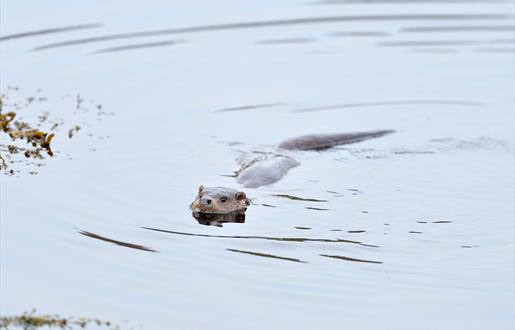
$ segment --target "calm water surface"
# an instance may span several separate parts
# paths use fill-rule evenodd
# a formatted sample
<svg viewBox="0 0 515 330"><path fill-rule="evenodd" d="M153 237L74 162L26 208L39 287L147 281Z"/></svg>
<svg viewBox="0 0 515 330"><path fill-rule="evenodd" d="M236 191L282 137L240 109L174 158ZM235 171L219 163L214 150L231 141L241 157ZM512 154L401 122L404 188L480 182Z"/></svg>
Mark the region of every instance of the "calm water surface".
<svg viewBox="0 0 515 330"><path fill-rule="evenodd" d="M44 110L69 125L80 123L84 128L69 140L65 130L53 140L57 154L32 176L23 169L16 176L1 176L0 308L2 315L18 314L36 307L42 313L97 317L140 329L234 329L351 327L361 329L511 329L514 324L514 50L514 2L473 1L316 1L244 2L214 1L106 3L102 1L24 3L4 0L1 6L1 90L14 101L41 94L48 100L22 108L24 118L35 118ZM239 187L231 174L239 168L234 160L244 152L269 151L282 140L302 134L361 131L393 128L397 133L378 139L321 152L298 152L293 155L302 164L273 186L245 190L253 202L244 219L207 226L193 217L188 208L200 184ZM101 116L93 111L99 103L111 115ZM279 194L322 201L294 200ZM77 94L85 101L76 109Z"/></svg>

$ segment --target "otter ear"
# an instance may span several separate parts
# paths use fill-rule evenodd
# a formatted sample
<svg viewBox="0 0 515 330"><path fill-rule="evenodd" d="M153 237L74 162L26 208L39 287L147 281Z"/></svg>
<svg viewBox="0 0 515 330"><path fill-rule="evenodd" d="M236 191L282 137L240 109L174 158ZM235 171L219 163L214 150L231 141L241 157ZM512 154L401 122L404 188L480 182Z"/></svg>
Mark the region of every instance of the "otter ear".
<svg viewBox="0 0 515 330"><path fill-rule="evenodd" d="M242 200L246 198L246 194L243 192L237 192L235 196L237 200Z"/></svg>
<svg viewBox="0 0 515 330"><path fill-rule="evenodd" d="M200 185L198 189L198 194L200 195L204 189L204 186L202 185Z"/></svg>

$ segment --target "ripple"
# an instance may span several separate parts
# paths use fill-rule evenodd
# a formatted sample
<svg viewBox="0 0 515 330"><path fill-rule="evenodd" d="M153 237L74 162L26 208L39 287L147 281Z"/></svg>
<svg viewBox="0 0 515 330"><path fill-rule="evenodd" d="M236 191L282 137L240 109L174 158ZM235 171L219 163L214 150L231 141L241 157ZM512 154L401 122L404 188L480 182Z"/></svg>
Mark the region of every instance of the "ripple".
<svg viewBox="0 0 515 330"><path fill-rule="evenodd" d="M108 238L89 232L85 231L79 231L80 234L88 237L108 242L121 246L133 249L136 249L151 252L159 252L155 250L145 246L121 241Z"/></svg>
<svg viewBox="0 0 515 330"><path fill-rule="evenodd" d="M258 44L262 44L264 45L269 44L273 45L274 44L298 44L309 43L313 43L317 41L317 39L311 38L285 38L281 39L273 39L261 40L256 43Z"/></svg>
<svg viewBox="0 0 515 330"><path fill-rule="evenodd" d="M258 21L194 26L187 27L124 33L114 34L71 40L38 46L32 49L36 51L99 42L133 38L138 38L172 34L193 33L243 29L262 28L282 26L287 26L344 22L379 21L406 21L463 20L493 20L510 18L514 15L498 14L406 14L404 15L378 15L344 16L307 17L288 19Z"/></svg>
<svg viewBox="0 0 515 330"><path fill-rule="evenodd" d="M387 47L421 47L432 46L430 47L439 46L460 46L479 45L483 42L476 40L428 40L420 41L416 40L414 41L406 41L386 42L382 42L377 44L378 46Z"/></svg>
<svg viewBox="0 0 515 330"><path fill-rule="evenodd" d="M184 43L184 41L176 40L172 40L170 41L166 41L146 43L134 44L120 46L116 47L101 49L93 53L94 54L99 54L117 52L140 49L160 47L167 46L176 45L182 43Z"/></svg>
<svg viewBox="0 0 515 330"><path fill-rule="evenodd" d="M285 198L296 201L301 201L318 202L328 202L328 200L317 199L311 198L304 198L286 194L275 194L271 196Z"/></svg>
<svg viewBox="0 0 515 330"><path fill-rule="evenodd" d="M494 26L422 26L402 28L400 32L412 33L419 32L425 32L436 33L440 32L444 33L451 32L493 32L500 31L515 32L515 26L511 25L496 25Z"/></svg>
<svg viewBox="0 0 515 330"><path fill-rule="evenodd" d="M92 24L87 24L71 26L63 27L52 28L40 30L25 32L14 34L4 36L0 36L0 41L4 41L23 38L43 35L50 34L79 30L97 28L102 26L102 24L96 23Z"/></svg>
<svg viewBox="0 0 515 330"><path fill-rule="evenodd" d="M266 240L286 242L311 242L334 243L345 243L361 245L361 246L379 248L379 246L375 245L366 244L358 241L341 239L330 239L316 238L294 237L279 237L257 236L231 235L218 235L202 234L182 232L160 229L149 227L141 227L142 229L166 233L177 235L201 237L214 238L237 239L243 239Z"/></svg>
<svg viewBox="0 0 515 330"><path fill-rule="evenodd" d="M239 253L252 255L262 257L277 259L302 263L307 263L307 262L294 258L285 257L269 254L257 252L232 249L230 249L228 247L227 251L235 252Z"/></svg>
<svg viewBox="0 0 515 330"><path fill-rule="evenodd" d="M241 106L235 107L223 108L213 111L216 112L230 112L235 111L250 110L254 109L265 108L281 106L286 105L283 103L268 103L266 104L258 104Z"/></svg>
<svg viewBox="0 0 515 330"><path fill-rule="evenodd" d="M469 106L483 106L483 103L471 101L455 100L396 100L392 101L365 102L361 103L351 103L335 105L324 106L314 107L294 110L291 112L309 112L331 110L345 109L352 108L371 107L386 106L409 105L446 105Z"/></svg>
<svg viewBox="0 0 515 330"><path fill-rule="evenodd" d="M319 255L325 257L329 258L338 259L348 261L357 262L368 263L379 264L383 264L383 262L381 261L374 261L362 259L348 257L344 256L336 255L329 255L321 254Z"/></svg>

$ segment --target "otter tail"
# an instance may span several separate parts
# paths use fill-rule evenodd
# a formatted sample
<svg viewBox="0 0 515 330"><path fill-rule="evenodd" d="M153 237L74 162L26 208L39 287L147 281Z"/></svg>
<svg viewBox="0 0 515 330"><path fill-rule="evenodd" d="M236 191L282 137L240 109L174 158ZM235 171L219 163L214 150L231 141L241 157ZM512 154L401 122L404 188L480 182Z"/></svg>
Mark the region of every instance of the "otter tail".
<svg viewBox="0 0 515 330"><path fill-rule="evenodd" d="M277 146L278 149L289 150L321 150L330 148L339 145L356 143L371 139L383 137L384 136L396 132L392 130L380 130L376 131L363 132L351 133L323 134L307 135L289 139L282 142Z"/></svg>

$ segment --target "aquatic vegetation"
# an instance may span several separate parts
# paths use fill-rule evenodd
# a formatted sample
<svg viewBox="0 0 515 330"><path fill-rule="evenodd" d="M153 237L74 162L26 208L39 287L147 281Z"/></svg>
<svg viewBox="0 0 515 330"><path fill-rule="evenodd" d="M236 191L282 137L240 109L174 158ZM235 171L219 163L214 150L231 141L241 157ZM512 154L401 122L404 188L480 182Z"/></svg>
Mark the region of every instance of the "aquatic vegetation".
<svg viewBox="0 0 515 330"><path fill-rule="evenodd" d="M13 165L20 163L24 164L28 173L33 174L39 173L31 166L40 167L44 165L43 160L55 156L52 141L56 138L64 136L63 129L64 123L62 118L54 118L49 111L41 110L49 107L42 106L41 102L49 101L47 97L37 96L24 97L17 87L8 87L6 92L0 96L0 138L2 142L0 146L0 170L6 174L13 175L21 171ZM73 104L67 106L74 106L72 115L85 115L90 111L84 106L85 98L77 94ZM86 120L80 125L74 124L67 131L68 139L74 137L84 126L89 127ZM95 112L98 122L102 116L114 115L104 111L101 105L96 105ZM87 133L88 137L93 137L92 133ZM29 106L31 113L25 111ZM33 110L34 106L38 110Z"/></svg>
<svg viewBox="0 0 515 330"><path fill-rule="evenodd" d="M32 330L42 328L76 329L80 328L82 329L91 325L97 328L112 329L112 330L119 329L118 325L113 325L111 322L81 317L79 318L65 318L58 315L36 315L36 311L35 309L29 312L25 312L21 315L15 316L0 317L0 329L17 329Z"/></svg>
<svg viewBox="0 0 515 330"><path fill-rule="evenodd" d="M69 129L68 133L68 137L71 139L74 135L77 132L82 128L78 125L76 125L76 126L70 129Z"/></svg>
<svg viewBox="0 0 515 330"><path fill-rule="evenodd" d="M55 154L54 153L51 148L51 142L55 135L55 134L49 131L45 132L37 128L34 128L27 122L19 120L15 120L17 116L17 113L13 111L6 112L4 115L3 111L4 105L3 96L0 96L0 126L1 132L7 135L10 139L10 144L6 145L2 145L0 151L3 151L10 155L23 154L26 158L43 159L45 154L51 157ZM0 155L1 163L0 170L7 170L8 168L6 157ZM41 122L46 121L47 115L39 117Z"/></svg>

